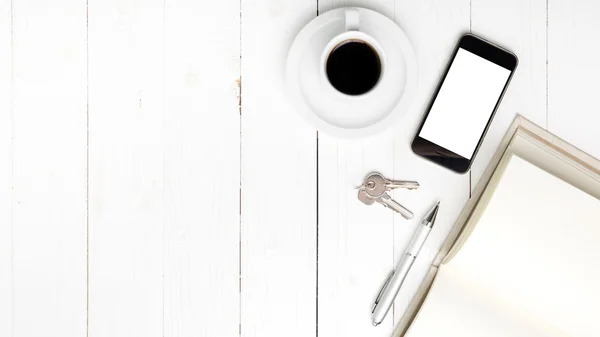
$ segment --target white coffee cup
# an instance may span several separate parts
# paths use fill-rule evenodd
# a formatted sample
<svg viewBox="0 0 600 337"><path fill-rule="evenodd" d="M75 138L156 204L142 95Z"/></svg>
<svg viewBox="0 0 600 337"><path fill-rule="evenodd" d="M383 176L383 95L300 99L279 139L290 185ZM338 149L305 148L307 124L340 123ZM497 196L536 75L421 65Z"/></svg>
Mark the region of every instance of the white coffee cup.
<svg viewBox="0 0 600 337"><path fill-rule="evenodd" d="M320 75L324 81L326 81L329 86L334 92L347 98L363 98L373 92L381 82L386 72L386 55L381 45L376 39L360 30L360 17L358 9L354 8L347 8L345 11L345 31L332 39L325 47L321 55L320 64ZM380 73L376 84L366 92L358 95L352 95L346 94L336 89L329 80L326 67L328 59L334 50L347 42L358 42L367 44L376 53L380 63Z"/></svg>

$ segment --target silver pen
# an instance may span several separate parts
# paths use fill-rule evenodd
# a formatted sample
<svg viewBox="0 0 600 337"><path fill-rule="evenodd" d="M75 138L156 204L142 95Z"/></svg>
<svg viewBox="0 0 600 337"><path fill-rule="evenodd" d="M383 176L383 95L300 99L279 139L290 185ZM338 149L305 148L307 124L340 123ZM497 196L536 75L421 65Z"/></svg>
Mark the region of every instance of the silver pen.
<svg viewBox="0 0 600 337"><path fill-rule="evenodd" d="M400 260L395 270L391 272L379 293L372 307L372 322L375 327L383 321L389 310L418 254L425 242L434 224L439 208L439 201L427 214L417 228L411 240L405 253Z"/></svg>

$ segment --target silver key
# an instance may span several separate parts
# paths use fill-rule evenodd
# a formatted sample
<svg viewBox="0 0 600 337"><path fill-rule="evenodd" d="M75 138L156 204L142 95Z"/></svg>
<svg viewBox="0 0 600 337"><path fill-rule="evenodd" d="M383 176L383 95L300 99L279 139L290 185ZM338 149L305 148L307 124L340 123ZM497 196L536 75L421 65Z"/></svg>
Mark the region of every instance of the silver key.
<svg viewBox="0 0 600 337"><path fill-rule="evenodd" d="M414 215L411 211L394 200L386 193L388 192L384 192L381 196L374 200L377 202L397 212L406 219L411 219L415 216Z"/></svg>
<svg viewBox="0 0 600 337"><path fill-rule="evenodd" d="M365 204L370 205L377 202L399 213L406 219L412 219L414 215L412 212L391 198L387 192L396 188L417 189L419 186L418 182L412 181L399 181L389 180L379 173L375 172L368 175L361 187L359 187L358 196L359 200Z"/></svg>
<svg viewBox="0 0 600 337"><path fill-rule="evenodd" d="M369 196L363 188L362 185L359 189L358 194L358 199L362 202L367 205L372 205L375 201L375 200L369 197Z"/></svg>
<svg viewBox="0 0 600 337"><path fill-rule="evenodd" d="M398 188L402 188L411 190L418 189L420 186L418 182L414 181L407 181L391 180L386 178L381 174L377 172L373 172L367 176L364 186L368 188L370 187L374 189L376 185L379 189L381 186L385 186L385 190L388 191Z"/></svg>

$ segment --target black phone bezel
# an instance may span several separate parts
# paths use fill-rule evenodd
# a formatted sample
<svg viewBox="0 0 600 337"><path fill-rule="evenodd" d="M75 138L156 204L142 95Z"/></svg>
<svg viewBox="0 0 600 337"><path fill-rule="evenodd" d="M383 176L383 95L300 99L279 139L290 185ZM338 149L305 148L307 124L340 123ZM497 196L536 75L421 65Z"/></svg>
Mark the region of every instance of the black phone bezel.
<svg viewBox="0 0 600 337"><path fill-rule="evenodd" d="M457 173L464 174L469 170L486 134L510 82L518 63L516 55L504 49L471 34L466 34L462 36L454 50L443 75L428 106L427 110L415 135L411 145L412 151L416 154L426 159L436 163ZM511 71L511 72L488 120L470 160L442 147L418 136L422 128L425 123L442 85L460 47L464 49Z"/></svg>

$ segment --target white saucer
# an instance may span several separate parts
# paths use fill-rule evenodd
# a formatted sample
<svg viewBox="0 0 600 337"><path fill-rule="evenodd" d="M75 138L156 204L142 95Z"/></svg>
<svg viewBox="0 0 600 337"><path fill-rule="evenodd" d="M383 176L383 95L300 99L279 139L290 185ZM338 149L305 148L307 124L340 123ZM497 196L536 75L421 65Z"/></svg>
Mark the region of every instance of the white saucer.
<svg viewBox="0 0 600 337"><path fill-rule="evenodd" d="M386 67L376 87L366 94L358 96L347 96L337 91L320 73L322 52L328 43L336 36L345 31L345 8L339 8L320 15L314 19L302 29L293 42L287 58L286 77L287 86L295 108L304 119L319 130L338 137L352 138L372 135L385 129L406 112L417 88L418 74L416 57L411 44L404 32L390 19L374 11L358 7L360 18L360 30L377 40L384 50Z"/></svg>

